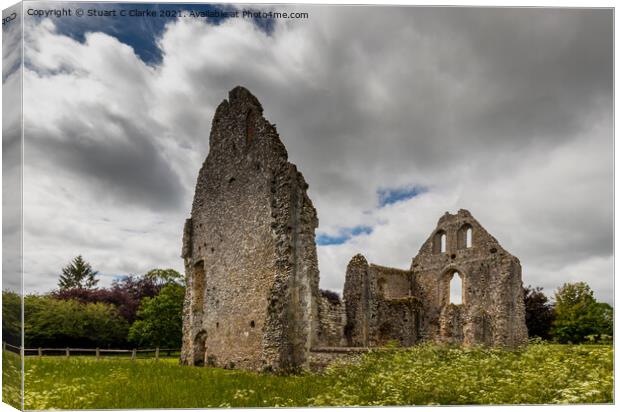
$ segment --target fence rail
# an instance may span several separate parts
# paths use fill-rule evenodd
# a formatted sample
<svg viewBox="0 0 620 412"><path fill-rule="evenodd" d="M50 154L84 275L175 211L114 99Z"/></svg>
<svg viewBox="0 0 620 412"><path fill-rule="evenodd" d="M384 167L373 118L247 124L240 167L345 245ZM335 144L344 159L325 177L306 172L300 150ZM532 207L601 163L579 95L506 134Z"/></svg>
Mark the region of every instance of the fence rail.
<svg viewBox="0 0 620 412"><path fill-rule="evenodd" d="M25 348L13 345L3 342L2 349L4 351L9 351L26 356L35 356L42 357L44 353L52 352L57 354L63 352L65 357L70 357L73 351L74 356L79 353L81 355L88 355L95 356L97 360L106 354L118 355L119 354L131 354L130 360L136 360L138 353L153 353L155 360L159 359L161 353L166 352L168 357L171 356L171 352L179 352L180 349L167 348L139 349L116 349L94 348Z"/></svg>

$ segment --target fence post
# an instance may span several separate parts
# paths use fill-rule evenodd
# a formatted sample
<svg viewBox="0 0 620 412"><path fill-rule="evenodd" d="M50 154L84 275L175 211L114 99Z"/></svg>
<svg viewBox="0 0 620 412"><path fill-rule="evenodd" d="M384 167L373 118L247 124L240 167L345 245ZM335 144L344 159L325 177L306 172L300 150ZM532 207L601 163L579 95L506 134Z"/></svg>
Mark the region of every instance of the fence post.
<svg viewBox="0 0 620 412"><path fill-rule="evenodd" d="M98 346L96 349L96 360L100 360L100 349Z"/></svg>
<svg viewBox="0 0 620 412"><path fill-rule="evenodd" d="M66 350L66 357L69 357L70 355L70 348L67 347Z"/></svg>
<svg viewBox="0 0 620 412"><path fill-rule="evenodd" d="M6 347L7 343L5 342L3 342L3 352L6 351Z"/></svg>
<svg viewBox="0 0 620 412"><path fill-rule="evenodd" d="M155 351L155 359L158 360L159 360L159 347L157 347Z"/></svg>
<svg viewBox="0 0 620 412"><path fill-rule="evenodd" d="M135 360L136 358L136 350L135 347L132 351L132 355L131 360Z"/></svg>
<svg viewBox="0 0 620 412"><path fill-rule="evenodd" d="M38 357L41 358L42 356L42 348L39 347L38 350Z"/></svg>

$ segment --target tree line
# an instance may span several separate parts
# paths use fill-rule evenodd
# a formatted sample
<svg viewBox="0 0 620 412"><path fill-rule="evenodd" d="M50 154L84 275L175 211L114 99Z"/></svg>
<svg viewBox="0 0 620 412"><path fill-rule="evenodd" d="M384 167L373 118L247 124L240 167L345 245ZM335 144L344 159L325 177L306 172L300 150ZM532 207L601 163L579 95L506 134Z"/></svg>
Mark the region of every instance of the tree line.
<svg viewBox="0 0 620 412"><path fill-rule="evenodd" d="M154 347L177 348L181 346L182 328L182 314L185 289L183 276L173 269L154 269L143 275L127 275L113 281L110 287L98 287L97 272L80 256L76 256L61 272L57 289L45 294L32 294L24 296L24 345L29 348L45 347L52 348L72 347L77 348L105 348ZM14 345L20 345L20 295L3 290L3 340Z"/></svg>
<svg viewBox="0 0 620 412"><path fill-rule="evenodd" d="M24 297L24 326L26 347L75 348L180 347L182 336L182 316L185 291L184 277L173 269L154 269L142 275L128 275L116 280L107 288L98 287L97 272L81 256L77 256L61 270L58 283L58 288L46 294L32 294ZM596 301L592 289L584 282L565 284L555 291L554 303L544 294L542 288L529 286L524 288L524 299L528 336L562 343L610 342L613 331L613 309L609 304ZM14 345L20 345L21 301L19 294L3 291L3 340Z"/></svg>
<svg viewBox="0 0 620 412"><path fill-rule="evenodd" d="M528 286L524 288L524 298L527 330L530 338L536 337L546 340L551 340L561 343L572 343L597 342L610 343L613 333L613 309L609 304L597 301L591 288L584 281L575 283L566 283L555 291L555 300L553 304L539 287Z"/></svg>

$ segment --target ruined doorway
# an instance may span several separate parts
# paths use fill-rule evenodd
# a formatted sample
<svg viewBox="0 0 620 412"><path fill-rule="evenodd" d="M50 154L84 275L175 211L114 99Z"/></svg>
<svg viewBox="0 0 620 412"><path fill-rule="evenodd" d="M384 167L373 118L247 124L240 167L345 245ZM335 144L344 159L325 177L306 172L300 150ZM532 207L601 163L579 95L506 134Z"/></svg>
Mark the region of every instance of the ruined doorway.
<svg viewBox="0 0 620 412"><path fill-rule="evenodd" d="M194 355L193 364L196 366L205 366L206 346L206 342L207 334L205 330L201 330L196 336L193 343Z"/></svg>

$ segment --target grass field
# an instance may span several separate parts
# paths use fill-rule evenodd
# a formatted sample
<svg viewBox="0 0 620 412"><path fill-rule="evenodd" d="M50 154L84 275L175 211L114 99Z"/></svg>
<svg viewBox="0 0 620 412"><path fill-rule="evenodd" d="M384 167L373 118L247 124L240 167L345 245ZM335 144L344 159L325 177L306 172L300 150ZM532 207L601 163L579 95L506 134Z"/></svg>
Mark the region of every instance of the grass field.
<svg viewBox="0 0 620 412"><path fill-rule="evenodd" d="M453 349L424 345L405 350L367 354L354 364L333 365L320 374L309 373L297 376L277 376L209 368L179 366L175 359L134 361L115 359L97 361L91 358L31 357L26 359L25 408L30 409L60 408L64 409L233 407L279 406L475 404L613 403L613 347L605 346L536 344L517 352L476 349ZM3 367L19 361L9 353L4 356Z"/></svg>

